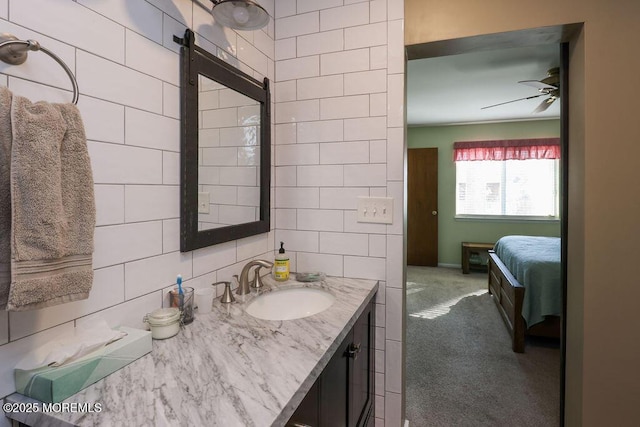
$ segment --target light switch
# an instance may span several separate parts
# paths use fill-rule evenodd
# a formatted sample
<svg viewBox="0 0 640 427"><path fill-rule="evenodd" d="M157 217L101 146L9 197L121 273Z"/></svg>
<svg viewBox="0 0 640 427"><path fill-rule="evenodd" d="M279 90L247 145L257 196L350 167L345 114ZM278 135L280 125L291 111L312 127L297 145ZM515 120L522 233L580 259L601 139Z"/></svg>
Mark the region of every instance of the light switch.
<svg viewBox="0 0 640 427"><path fill-rule="evenodd" d="M210 193L208 192L199 192L198 195L198 213L201 213L206 214L210 213Z"/></svg>
<svg viewBox="0 0 640 427"><path fill-rule="evenodd" d="M393 198L387 197L358 197L358 207L357 222L393 224Z"/></svg>

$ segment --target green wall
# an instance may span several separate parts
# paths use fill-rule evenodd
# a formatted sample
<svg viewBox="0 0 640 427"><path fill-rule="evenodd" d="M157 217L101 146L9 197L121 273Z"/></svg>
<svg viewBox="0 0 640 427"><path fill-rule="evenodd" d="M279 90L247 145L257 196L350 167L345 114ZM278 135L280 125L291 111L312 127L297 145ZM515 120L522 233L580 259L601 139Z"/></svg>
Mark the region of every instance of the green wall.
<svg viewBox="0 0 640 427"><path fill-rule="evenodd" d="M439 264L461 265L461 241L478 242L493 242L505 235L514 234L560 236L560 221L546 222L514 221L499 221L455 219L455 169L453 159L453 143L457 141L500 139L509 139L551 137L558 137L560 133L560 120L538 120L533 121L443 126L417 127L409 127L407 133L408 149L438 147L438 202Z"/></svg>

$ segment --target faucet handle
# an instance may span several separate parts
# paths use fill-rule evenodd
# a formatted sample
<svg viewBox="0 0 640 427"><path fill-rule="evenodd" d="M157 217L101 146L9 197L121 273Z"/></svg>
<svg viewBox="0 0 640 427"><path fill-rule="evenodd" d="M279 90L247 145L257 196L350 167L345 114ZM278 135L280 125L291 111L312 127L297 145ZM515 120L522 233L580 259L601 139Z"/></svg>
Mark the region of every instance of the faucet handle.
<svg viewBox="0 0 640 427"><path fill-rule="evenodd" d="M227 281L220 281L213 284L214 286L216 285L223 284L225 285L225 289L223 294L221 298L220 299L221 303L231 303L235 302L235 299L231 291L231 282Z"/></svg>
<svg viewBox="0 0 640 427"><path fill-rule="evenodd" d="M263 287L264 285L260 276L260 270L263 266L258 266L254 271L254 278L251 283L251 287L258 289Z"/></svg>

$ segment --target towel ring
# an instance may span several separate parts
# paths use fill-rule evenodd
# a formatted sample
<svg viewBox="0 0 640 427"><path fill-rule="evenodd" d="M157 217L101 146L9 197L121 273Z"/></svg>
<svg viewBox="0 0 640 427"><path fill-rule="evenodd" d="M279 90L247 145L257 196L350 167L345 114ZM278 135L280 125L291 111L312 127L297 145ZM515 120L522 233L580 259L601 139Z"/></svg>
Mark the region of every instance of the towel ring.
<svg viewBox="0 0 640 427"><path fill-rule="evenodd" d="M77 81L73 73L62 59L49 50L43 47L36 40L20 40L12 34L2 33L0 36L0 60L8 64L15 65L20 65L26 61L29 50L34 51L41 51L49 56L53 59L65 70L71 81L73 88L73 98L72 103L76 105L79 97L79 90Z"/></svg>

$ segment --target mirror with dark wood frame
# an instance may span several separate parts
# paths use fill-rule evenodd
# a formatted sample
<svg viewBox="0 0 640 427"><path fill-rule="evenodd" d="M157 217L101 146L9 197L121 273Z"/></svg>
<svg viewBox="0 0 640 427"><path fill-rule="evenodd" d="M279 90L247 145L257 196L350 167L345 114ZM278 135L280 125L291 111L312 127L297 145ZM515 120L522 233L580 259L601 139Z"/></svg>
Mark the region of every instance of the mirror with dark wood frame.
<svg viewBox="0 0 640 427"><path fill-rule="evenodd" d="M270 230L270 104L269 81L266 77L262 82L228 64L195 44L194 33L187 29L183 38L173 37L181 46L181 120L180 203L181 207L180 250L184 252L266 232Z"/></svg>

